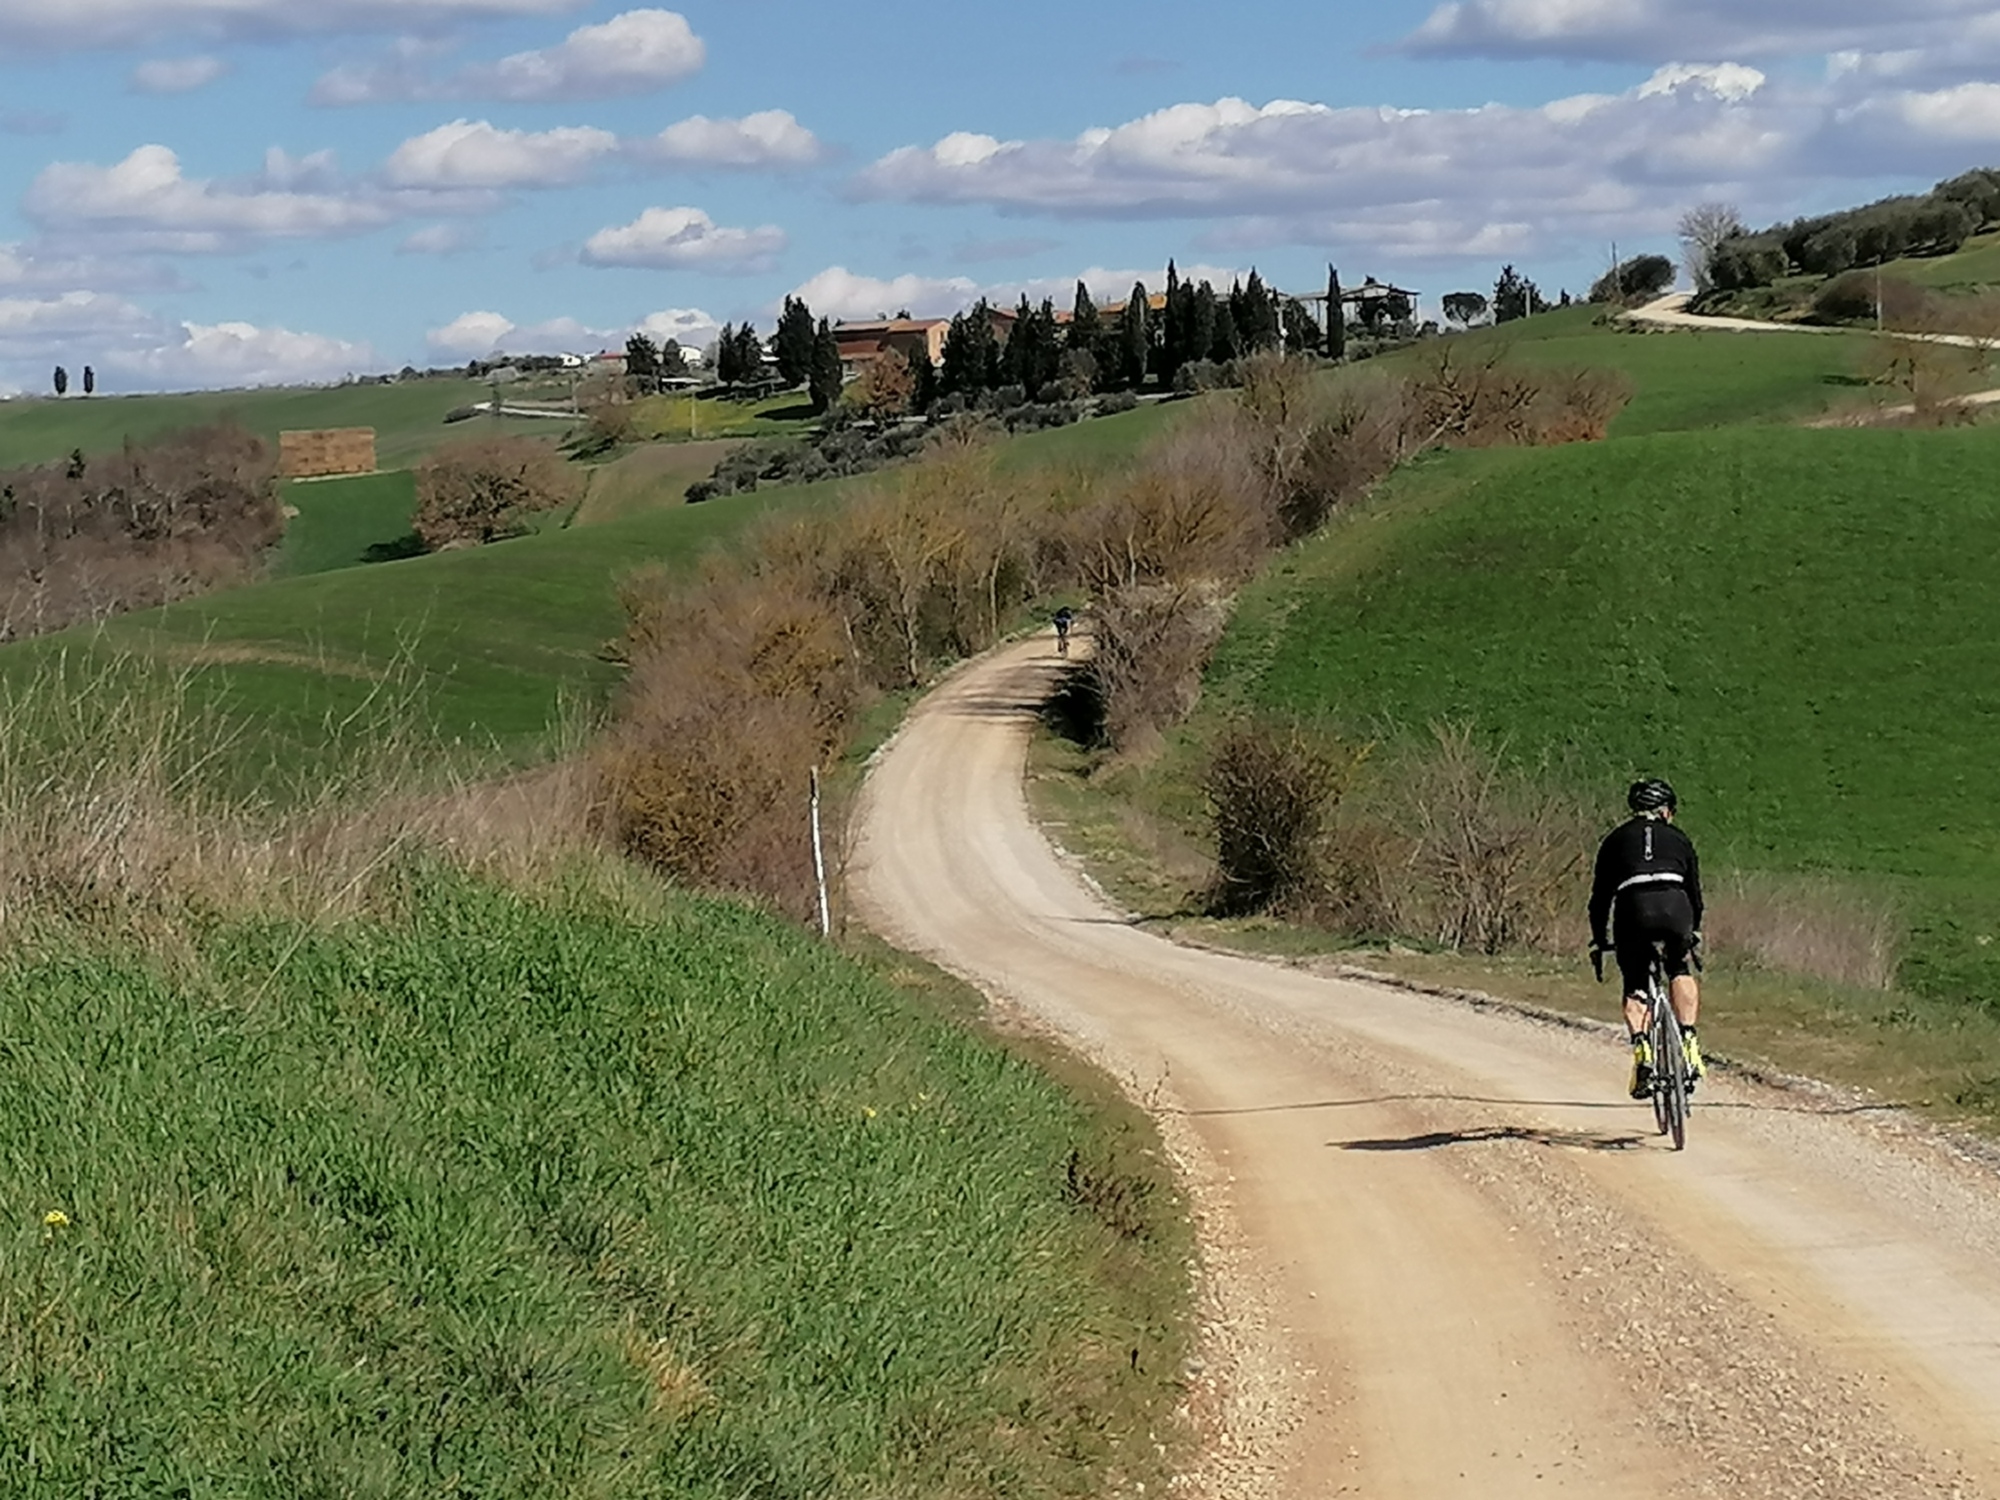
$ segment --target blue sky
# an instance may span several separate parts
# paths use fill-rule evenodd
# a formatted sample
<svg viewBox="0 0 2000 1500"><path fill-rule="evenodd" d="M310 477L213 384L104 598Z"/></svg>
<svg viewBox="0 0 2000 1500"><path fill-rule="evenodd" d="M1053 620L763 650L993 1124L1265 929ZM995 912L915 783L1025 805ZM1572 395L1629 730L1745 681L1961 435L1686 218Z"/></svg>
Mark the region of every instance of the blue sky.
<svg viewBox="0 0 2000 1500"><path fill-rule="evenodd" d="M1674 222L1692 203L1726 200L1754 224L1916 187L2000 155L2000 0L1466 0L1304 5L1241 0L1226 8L1023 0L1005 7L898 0L855 7L759 0L664 8L558 0L0 0L0 389L44 389L53 364L94 365L106 390L266 383L620 341L635 327L701 342L721 320L768 320L788 291L833 316L949 311L980 294L1059 293L1081 274L1113 296L1174 258L1218 277L1253 266L1295 291L1321 285L1327 262L1425 290L1489 287L1502 262L1515 263L1549 290L1584 288L1618 247L1672 251Z"/></svg>

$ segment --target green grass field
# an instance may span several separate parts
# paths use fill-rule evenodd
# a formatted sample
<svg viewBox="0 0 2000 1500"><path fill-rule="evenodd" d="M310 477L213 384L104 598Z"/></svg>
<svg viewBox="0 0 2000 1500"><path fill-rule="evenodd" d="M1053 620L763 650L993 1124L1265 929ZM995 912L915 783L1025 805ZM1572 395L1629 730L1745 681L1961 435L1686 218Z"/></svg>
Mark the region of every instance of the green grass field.
<svg viewBox="0 0 2000 1500"><path fill-rule="evenodd" d="M10 1100L0 1159L0 1460L17 1492L106 1496L639 1497L1058 1495L1162 1485L1169 1458L1153 1445L1177 1397L1187 1240L1145 1126L1108 1096L1081 1097L952 1015L744 907L597 884L532 899L419 865L383 893L388 916L313 924L211 915L158 960L58 929L0 955L0 1085Z"/></svg>
<svg viewBox="0 0 2000 1500"><path fill-rule="evenodd" d="M134 653L191 676L196 700L250 727L243 741L252 780L282 764L287 782L322 753L366 754L366 722L395 702L399 723L419 716L437 736L511 763L531 759L600 710L620 674L603 650L623 629L618 579L645 565L685 566L771 512L836 503L854 480L776 489L694 505L630 505L622 518L549 530L480 548L357 566L346 565L408 532L396 519L404 476L289 486L286 499L300 509L279 564L286 576L156 611L121 617L91 632L73 632L0 649L0 673L20 680L63 651ZM1026 437L1008 445L1007 462L1088 467L1116 463L1171 417L1171 408L1146 409Z"/></svg>
<svg viewBox="0 0 2000 1500"><path fill-rule="evenodd" d="M564 426L544 419L482 417L447 425L443 419L450 410L488 400L491 388L477 382L443 377L398 384L136 396L0 401L0 468L52 462L79 448L88 453L114 449L128 439L142 442L165 432L224 419L236 420L274 445L282 430L348 427L376 428L378 465L385 470L408 467L439 444L478 432L501 431L545 438L561 436Z"/></svg>
<svg viewBox="0 0 2000 1500"><path fill-rule="evenodd" d="M1700 331L1649 332L1613 330L1592 326L1590 314L1578 309L1526 320L1514 346L1529 360L1617 369L1633 382L1634 398L1612 427L1616 437L1737 425L1748 422L1785 423L1810 418L1855 401L1856 372L1865 356L1867 339L1861 335L1789 336ZM1508 338L1512 324L1480 338Z"/></svg>
<svg viewBox="0 0 2000 1500"><path fill-rule="evenodd" d="M384 560L409 533L416 502L414 474L407 470L372 475L290 482L280 493L284 504L297 514L288 516L277 572L285 577L324 572Z"/></svg>
<svg viewBox="0 0 2000 1500"><path fill-rule="evenodd" d="M1468 720L1527 760L1554 749L1614 792L1637 771L1669 774L1683 793L1687 819L1719 867L1840 872L1894 888L1909 902L1915 930L1903 977L1922 992L1984 1002L2000 977L1992 942L2000 880L2000 817L1987 786L1990 737L2000 726L2000 663L1988 648L1992 600L2000 590L2000 502L1991 485L2000 431L1808 431L1752 427L1545 450L1435 456L1403 472L1366 513L1302 548L1250 592L1211 674L1229 700L1335 716L1359 733L1397 735L1440 719Z"/></svg>

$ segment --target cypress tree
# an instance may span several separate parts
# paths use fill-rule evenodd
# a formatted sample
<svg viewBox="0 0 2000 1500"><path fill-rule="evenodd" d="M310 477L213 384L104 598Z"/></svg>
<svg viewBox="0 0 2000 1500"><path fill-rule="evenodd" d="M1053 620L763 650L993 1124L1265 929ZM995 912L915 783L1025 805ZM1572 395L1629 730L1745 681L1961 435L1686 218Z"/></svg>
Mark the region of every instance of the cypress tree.
<svg viewBox="0 0 2000 1500"><path fill-rule="evenodd" d="M1098 310L1085 283L1081 279L1077 282L1072 317L1066 333L1065 346L1068 351L1086 353L1094 358L1098 356L1102 332L1101 321Z"/></svg>
<svg viewBox="0 0 2000 1500"><path fill-rule="evenodd" d="M1126 383L1135 390L1143 386L1150 362L1151 336L1148 314L1148 295L1143 283L1136 283L1120 319L1118 340L1121 360L1121 373Z"/></svg>
<svg viewBox="0 0 2000 1500"><path fill-rule="evenodd" d="M1330 263L1327 290L1327 319L1326 350L1330 360L1338 361L1344 359L1346 340L1346 321L1340 281L1336 270Z"/></svg>
<svg viewBox="0 0 2000 1500"><path fill-rule="evenodd" d="M1161 359L1159 372L1163 384L1170 384L1174 374L1186 357L1187 342L1186 313L1183 285L1178 275L1176 263L1171 257L1166 274L1165 304L1163 309L1160 342Z"/></svg>
<svg viewBox="0 0 2000 1500"><path fill-rule="evenodd" d="M828 321L822 318L818 323L812 346L808 377L808 388L814 413L825 414L839 397L843 383L843 372L838 341Z"/></svg>
<svg viewBox="0 0 2000 1500"><path fill-rule="evenodd" d="M787 295L773 339L773 349L780 377L788 387L806 384L813 374L817 337L814 318L807 304Z"/></svg>
<svg viewBox="0 0 2000 1500"><path fill-rule="evenodd" d="M1188 362L1210 359L1215 345L1217 321L1217 300L1212 285L1204 280L1197 286L1187 289L1185 296L1189 308L1184 351Z"/></svg>

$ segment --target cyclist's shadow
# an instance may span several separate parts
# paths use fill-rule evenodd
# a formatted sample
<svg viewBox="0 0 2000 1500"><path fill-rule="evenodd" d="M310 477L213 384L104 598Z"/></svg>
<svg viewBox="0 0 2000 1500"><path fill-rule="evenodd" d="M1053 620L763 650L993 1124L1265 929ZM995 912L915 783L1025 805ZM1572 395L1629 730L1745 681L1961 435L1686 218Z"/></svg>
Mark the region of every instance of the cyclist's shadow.
<svg viewBox="0 0 2000 1500"><path fill-rule="evenodd" d="M1460 1145L1518 1141L1555 1149L1609 1152L1641 1148L1653 1137L1640 1131L1615 1133L1516 1125L1490 1125L1458 1130L1423 1132L1412 1136L1329 1142L1344 1151L1381 1152L1425 1151Z"/></svg>

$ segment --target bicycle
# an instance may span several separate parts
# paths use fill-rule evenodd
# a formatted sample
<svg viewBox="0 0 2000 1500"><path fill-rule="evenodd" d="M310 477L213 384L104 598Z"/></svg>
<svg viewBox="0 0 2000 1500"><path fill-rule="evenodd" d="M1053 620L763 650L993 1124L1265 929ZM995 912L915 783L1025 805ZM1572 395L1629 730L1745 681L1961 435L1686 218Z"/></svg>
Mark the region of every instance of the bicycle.
<svg viewBox="0 0 2000 1500"><path fill-rule="evenodd" d="M1069 609L1065 608L1055 613L1054 620L1057 637L1057 655L1062 658L1067 658L1069 654L1070 633L1074 615Z"/></svg>
<svg viewBox="0 0 2000 1500"><path fill-rule="evenodd" d="M1658 1134L1672 1137L1673 1150L1684 1150L1690 1093L1685 1035L1670 1001L1670 988L1665 972L1663 941L1655 938L1651 943L1645 994L1649 1014L1647 1040L1651 1056L1651 1097ZM1592 959L1597 978L1602 983L1605 949L1592 949ZM1691 951L1690 960L1698 973L1702 968L1699 953Z"/></svg>

